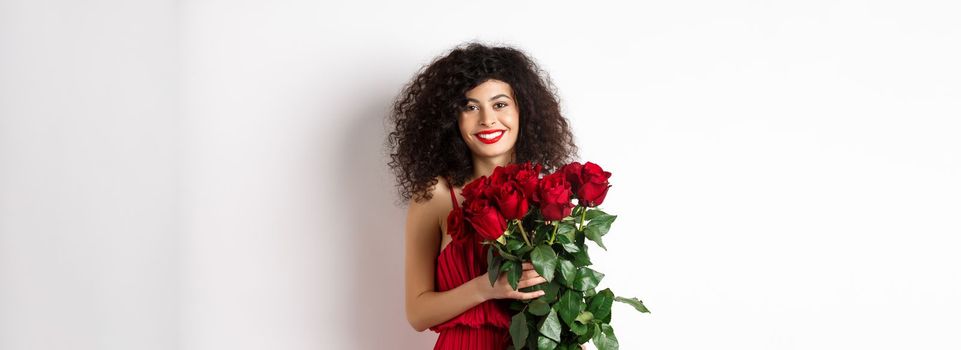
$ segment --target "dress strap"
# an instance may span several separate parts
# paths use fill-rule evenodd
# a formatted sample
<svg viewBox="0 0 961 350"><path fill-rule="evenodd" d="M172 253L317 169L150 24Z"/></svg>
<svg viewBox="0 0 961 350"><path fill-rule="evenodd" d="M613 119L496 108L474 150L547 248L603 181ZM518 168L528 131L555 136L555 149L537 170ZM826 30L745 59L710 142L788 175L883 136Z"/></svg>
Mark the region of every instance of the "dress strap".
<svg viewBox="0 0 961 350"><path fill-rule="evenodd" d="M452 184L449 179L445 177L445 181L447 181L448 186L450 190L451 199L453 204L453 206L456 210L459 207Z"/></svg>

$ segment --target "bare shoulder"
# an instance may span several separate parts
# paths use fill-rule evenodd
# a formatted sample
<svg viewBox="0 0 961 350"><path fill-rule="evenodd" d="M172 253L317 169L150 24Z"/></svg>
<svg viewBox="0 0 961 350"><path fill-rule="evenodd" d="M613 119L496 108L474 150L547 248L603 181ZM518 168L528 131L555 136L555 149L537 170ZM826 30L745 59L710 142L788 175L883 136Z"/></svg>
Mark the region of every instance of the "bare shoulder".
<svg viewBox="0 0 961 350"><path fill-rule="evenodd" d="M436 179L437 180L436 184L432 187L431 192L433 197L445 198L444 196L448 193L449 189L449 185L446 179L441 176L437 176Z"/></svg>
<svg viewBox="0 0 961 350"><path fill-rule="evenodd" d="M444 178L440 176L436 176L437 181L435 185L431 187L428 191L431 195L430 199L418 201L412 197L409 203L411 207L418 206L416 207L422 208L443 207L444 201L449 192L449 188L448 184Z"/></svg>
<svg viewBox="0 0 961 350"><path fill-rule="evenodd" d="M438 176L437 182L430 190L431 198L426 200L418 201L412 198L410 201L408 209L408 222L415 221L419 227L424 228L431 224L436 227L439 232L442 219L450 209L446 197L449 190L447 182L442 177Z"/></svg>

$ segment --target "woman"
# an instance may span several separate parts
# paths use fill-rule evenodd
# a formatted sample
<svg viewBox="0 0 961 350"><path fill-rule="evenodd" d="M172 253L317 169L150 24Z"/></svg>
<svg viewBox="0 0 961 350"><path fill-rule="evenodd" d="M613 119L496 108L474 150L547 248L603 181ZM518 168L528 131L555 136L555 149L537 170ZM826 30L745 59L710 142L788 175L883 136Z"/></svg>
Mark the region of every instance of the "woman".
<svg viewBox="0 0 961 350"><path fill-rule="evenodd" d="M568 122L562 115L550 80L524 52L510 47L492 47L477 43L469 43L454 49L422 69L403 90L394 103L391 118L394 128L387 138L392 151L389 165L394 170L401 198L409 203L405 236L405 304L408 321L417 332L430 329L440 334L434 349L505 349L510 344L509 329L511 313L506 307L508 299L532 299L544 294L540 290L522 289L546 282L527 262L523 264L524 270L517 290L513 290L503 274L492 287L486 273L486 248L461 219L459 206L462 199L460 192L464 185L477 178L490 175L495 167L512 163L535 162L543 165L547 173L574 159L577 151Z"/></svg>

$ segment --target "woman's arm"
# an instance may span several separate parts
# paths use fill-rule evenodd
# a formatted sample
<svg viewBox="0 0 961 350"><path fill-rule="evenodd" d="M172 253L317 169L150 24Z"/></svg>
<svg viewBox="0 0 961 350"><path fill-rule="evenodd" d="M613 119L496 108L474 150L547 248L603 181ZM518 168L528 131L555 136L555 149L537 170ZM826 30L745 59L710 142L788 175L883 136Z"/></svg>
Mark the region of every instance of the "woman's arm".
<svg viewBox="0 0 961 350"><path fill-rule="evenodd" d="M442 292L435 292L435 277L436 261L439 251L441 230L438 220L442 211L449 210L440 200L446 198L439 190L439 186L435 186L432 200L424 202L410 201L405 230L405 277L406 281L405 304L407 318L412 327L419 332L456 316L487 299L477 282L478 278L448 291Z"/></svg>

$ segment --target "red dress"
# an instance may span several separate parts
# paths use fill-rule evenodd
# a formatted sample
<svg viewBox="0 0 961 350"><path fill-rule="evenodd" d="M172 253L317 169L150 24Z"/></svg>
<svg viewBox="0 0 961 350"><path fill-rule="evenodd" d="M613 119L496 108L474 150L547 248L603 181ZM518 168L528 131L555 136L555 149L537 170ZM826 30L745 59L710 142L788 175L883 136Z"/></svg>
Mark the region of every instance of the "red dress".
<svg viewBox="0 0 961 350"><path fill-rule="evenodd" d="M511 316L503 300L491 299L475 306L449 320L429 328L440 334L433 349L502 350L508 347L510 343L509 329ZM436 267L435 282L437 291L446 291L457 287L479 276L487 273L487 246L482 245L475 234L468 234L453 188L448 181L454 208L447 217L448 233L453 239L439 254Z"/></svg>

